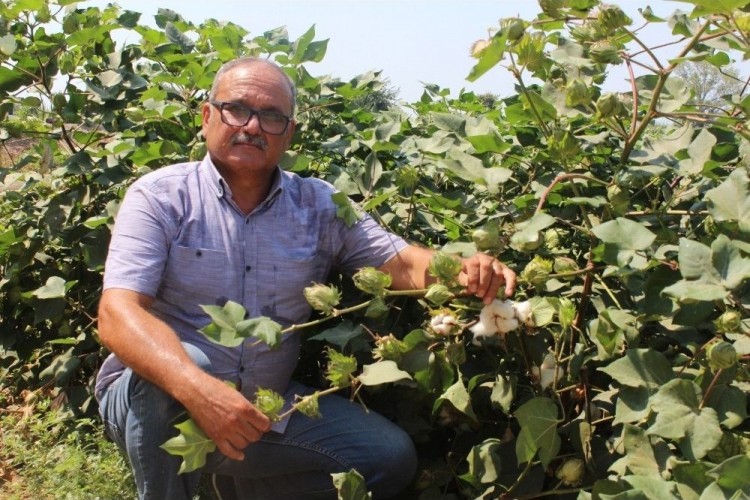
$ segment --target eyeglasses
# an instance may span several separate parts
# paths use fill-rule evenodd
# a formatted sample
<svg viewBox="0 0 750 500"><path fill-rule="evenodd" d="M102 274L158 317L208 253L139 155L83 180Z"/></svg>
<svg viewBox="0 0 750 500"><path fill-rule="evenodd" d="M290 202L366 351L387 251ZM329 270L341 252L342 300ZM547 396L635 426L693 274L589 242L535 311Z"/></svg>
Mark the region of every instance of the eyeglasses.
<svg viewBox="0 0 750 500"><path fill-rule="evenodd" d="M269 110L257 110L238 103L218 101L210 101L210 104L219 109L222 122L230 126L237 127L243 127L251 120L253 116L257 116L261 130L266 133L273 135L281 135L286 131L291 118L277 111Z"/></svg>

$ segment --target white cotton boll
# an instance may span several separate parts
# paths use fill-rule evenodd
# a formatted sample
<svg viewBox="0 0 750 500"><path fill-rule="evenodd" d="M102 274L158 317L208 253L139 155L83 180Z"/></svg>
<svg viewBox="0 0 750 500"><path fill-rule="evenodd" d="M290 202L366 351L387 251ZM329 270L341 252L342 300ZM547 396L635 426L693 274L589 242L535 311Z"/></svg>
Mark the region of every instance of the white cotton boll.
<svg viewBox="0 0 750 500"><path fill-rule="evenodd" d="M494 328L494 324L492 325L492 329L488 329L486 324L480 321L471 327L470 330L474 335L472 342L473 344L478 346L481 345L480 338L485 337L490 337L494 336L497 332Z"/></svg>
<svg viewBox="0 0 750 500"><path fill-rule="evenodd" d="M430 324L432 328L442 325L443 321L443 314L440 314L433 317L432 318Z"/></svg>
<svg viewBox="0 0 750 500"><path fill-rule="evenodd" d="M506 319L499 317L495 317L495 323L499 334L504 334L508 332L516 330L519 326L519 321L515 318Z"/></svg>
<svg viewBox="0 0 750 500"><path fill-rule="evenodd" d="M534 327L535 325L530 301L526 300L528 301L516 302L513 305L513 310L514 308L516 318L522 323L530 327Z"/></svg>
<svg viewBox="0 0 750 500"><path fill-rule="evenodd" d="M558 367L555 359L552 354L548 353L545 357L541 365L540 369L534 370L537 367L532 367L532 374L539 378L539 382L542 389L546 389L552 385L556 377L559 379L564 376L564 370Z"/></svg>
<svg viewBox="0 0 750 500"><path fill-rule="evenodd" d="M510 319L515 317L513 306L514 301L506 300L501 300L495 299L491 304L492 309L495 315L500 317L504 319Z"/></svg>
<svg viewBox="0 0 750 500"><path fill-rule="evenodd" d="M441 324L436 325L432 326L432 328L435 332L436 333L442 336L449 336L452 332L453 329L451 325L441 323Z"/></svg>
<svg viewBox="0 0 750 500"><path fill-rule="evenodd" d="M488 305L483 307L480 313L479 318L479 324L483 324L486 331L492 334L497 333L497 328L495 325L495 316L492 305Z"/></svg>

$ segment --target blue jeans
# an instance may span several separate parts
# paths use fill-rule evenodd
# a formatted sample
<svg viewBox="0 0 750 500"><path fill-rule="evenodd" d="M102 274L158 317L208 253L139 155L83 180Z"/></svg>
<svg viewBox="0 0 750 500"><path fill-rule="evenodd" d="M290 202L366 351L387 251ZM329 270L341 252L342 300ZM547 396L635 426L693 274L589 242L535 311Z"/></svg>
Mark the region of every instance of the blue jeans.
<svg viewBox="0 0 750 500"><path fill-rule="evenodd" d="M354 469L363 475L374 498L386 498L396 495L408 485L416 471L416 455L412 441L404 431L383 417L339 396L331 395L320 398L319 406L322 419L312 419L295 412L284 433L269 432L259 441L247 446L244 461L230 460L217 451L209 454L206 466L200 471L184 474L177 474L182 458L167 453L159 446L178 433L173 425L187 419L185 408L159 388L127 369L108 389L100 402L100 411L108 434L126 453L132 466L140 498L159 500L191 500L197 488L201 472L233 477L238 496L243 499L268 500L336 499L336 492L329 474ZM211 372L210 362L201 351L189 344L183 344L190 355L204 370ZM297 394L310 393L311 389L299 384Z"/></svg>

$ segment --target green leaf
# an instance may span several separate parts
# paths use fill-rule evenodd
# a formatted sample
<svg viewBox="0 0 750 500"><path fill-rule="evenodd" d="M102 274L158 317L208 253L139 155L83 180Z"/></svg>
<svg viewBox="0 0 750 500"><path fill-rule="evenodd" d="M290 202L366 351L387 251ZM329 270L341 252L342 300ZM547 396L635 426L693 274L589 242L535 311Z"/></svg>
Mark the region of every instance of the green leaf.
<svg viewBox="0 0 750 500"><path fill-rule="evenodd" d="M675 379L666 383L651 399L652 408L657 412L656 419L648 430L648 434L654 434L669 439L679 441L681 450L689 460L696 460L702 458L721 441L722 433L716 412L713 408L699 407L702 396L700 388L692 381L680 379Z"/></svg>
<svg viewBox="0 0 750 500"><path fill-rule="evenodd" d="M357 378L364 386L372 386L395 382L402 380L412 380L412 378L407 372L400 370L395 362L390 360L384 360L368 365L363 365L363 372Z"/></svg>
<svg viewBox="0 0 750 500"><path fill-rule="evenodd" d="M663 293L673 296L682 301L705 301L720 300L726 297L730 291L739 287L750 275L750 259L743 257L742 252L739 245L734 244L727 236L720 234L712 243L710 248L698 242L684 238L680 239L679 255L680 271L684 279L664 289Z"/></svg>
<svg viewBox="0 0 750 500"><path fill-rule="evenodd" d="M750 458L745 453L728 459L706 473L708 476L716 478L716 482L722 487L734 491L741 491L746 494L750 494Z"/></svg>
<svg viewBox="0 0 750 500"><path fill-rule="evenodd" d="M184 457L178 473L188 473L199 469L205 465L207 454L216 450L216 445L195 423L191 418L179 424L174 425L180 431L179 435L170 439L160 446L164 450L173 455Z"/></svg>
<svg viewBox="0 0 750 500"><path fill-rule="evenodd" d="M471 419L472 421L477 422L477 418L471 405L471 400L470 395L465 387L461 378L458 380L444 392L435 402L433 409L433 413L438 411L443 402L448 402L456 409Z"/></svg>
<svg viewBox="0 0 750 500"><path fill-rule="evenodd" d="M727 178L717 187L706 192L705 199L709 201L709 210L713 218L718 222L730 222L738 224L739 229L745 233L750 233L750 181L746 169L738 168L731 172Z"/></svg>
<svg viewBox="0 0 750 500"><path fill-rule="evenodd" d="M677 485L674 481L666 481L660 477L631 475L624 477L623 480L632 486L636 490L636 494L642 495L644 499L653 500L685 500L678 494ZM619 494L616 499L620 500Z"/></svg>
<svg viewBox="0 0 750 500"><path fill-rule="evenodd" d="M502 468L502 442L498 439L494 438L490 438L479 444L472 447L467 457L469 472L472 478L479 484L490 484L498 481Z"/></svg>
<svg viewBox="0 0 750 500"><path fill-rule="evenodd" d="M542 397L536 397L523 404L515 413L521 427L521 431L518 436L516 444L516 454L519 465L532 460L538 453L542 466L546 468L559 451L561 444L561 439L557 432L557 426L561 421L558 417L558 409L556 404L550 399Z"/></svg>
<svg viewBox="0 0 750 500"><path fill-rule="evenodd" d="M598 369L610 376L620 384L631 387L641 387L649 389L658 388L674 378L670 362L659 352L649 349L629 349L624 356L614 361L607 366Z"/></svg>
<svg viewBox="0 0 750 500"><path fill-rule="evenodd" d="M0 52L5 55L8 56L12 55L16 50L17 44L14 35L8 33L7 35L0 37Z"/></svg>
<svg viewBox="0 0 750 500"><path fill-rule="evenodd" d="M654 476L661 479L663 471L667 470L667 464L672 455L667 444L661 439L653 438L654 445L645 430L633 425L624 425L622 436L625 455L612 466L612 470L616 470L620 475L633 474L643 476Z"/></svg>
<svg viewBox="0 0 750 500"><path fill-rule="evenodd" d="M617 253L617 261L621 266L625 266L631 262L637 251L645 250L652 244L657 236L641 224L619 216L618 218L593 227L592 232L601 240L607 244L615 248Z"/></svg>
<svg viewBox="0 0 750 500"><path fill-rule="evenodd" d="M244 341L244 337L238 334L237 330L237 326L244 318L246 314L245 308L240 304L228 300L223 307L212 305L202 305L200 306L211 319L213 321L199 331L212 341L226 347L235 347L240 345Z"/></svg>
<svg viewBox="0 0 750 500"><path fill-rule="evenodd" d="M499 374L492 385L492 391L490 395L490 401L500 407L504 413L509 414L516 394L517 376L512 374L507 377L507 378Z"/></svg>
<svg viewBox="0 0 750 500"><path fill-rule="evenodd" d="M746 6L748 4L748 0L683 0L689 3L696 5L696 14L706 15L707 14L729 14L736 10Z"/></svg>
<svg viewBox="0 0 750 500"><path fill-rule="evenodd" d="M703 172L705 164L710 160L711 156L712 148L716 145L717 141L716 137L705 128L700 131L698 135L691 143L687 150L688 158L684 159L679 162L679 171L685 175L697 175Z"/></svg>
<svg viewBox="0 0 750 500"><path fill-rule="evenodd" d="M728 429L732 429L738 426L748 418L747 407L747 397L744 391L736 387L724 384L720 385L715 385L707 399L706 404L715 409L718 415L721 425Z"/></svg>
<svg viewBox="0 0 750 500"><path fill-rule="evenodd" d="M332 473L331 475L334 486L337 491L339 500L367 500L372 498L372 494L367 491L366 483L363 476L359 474L356 470L353 469L345 473Z"/></svg>
<svg viewBox="0 0 750 500"><path fill-rule="evenodd" d="M332 201L336 204L337 208L336 212L337 217L341 218L348 227L352 227L362 216L360 212L355 207L353 203L344 192L338 192L331 195Z"/></svg>
<svg viewBox="0 0 750 500"><path fill-rule="evenodd" d="M46 299L61 298L65 297L66 291L66 281L60 277L54 276L49 278L48 278L44 286L38 288L31 293L39 299Z"/></svg>
<svg viewBox="0 0 750 500"><path fill-rule="evenodd" d="M270 349L274 349L280 344L282 336L282 326L276 322L267 317L256 317L239 322L236 326L237 334L244 339L250 337L259 339L268 345Z"/></svg>
<svg viewBox="0 0 750 500"><path fill-rule="evenodd" d="M195 44L189 37L182 32L170 21L167 21L165 28L165 33L169 41L179 46L181 51L185 54L191 53L195 45Z"/></svg>
<svg viewBox="0 0 750 500"><path fill-rule="evenodd" d="M313 336L309 337L309 340L315 340L328 342L344 350L351 341L361 336L364 330L361 325L357 324L357 325L348 320L344 320L342 323L332 328L327 329Z"/></svg>
<svg viewBox="0 0 750 500"><path fill-rule="evenodd" d="M502 32L497 36L493 37L490 41L489 45L482 50L479 56L479 60L471 70L466 79L471 82L475 81L481 76L491 69L501 61L503 57L507 40L507 34Z"/></svg>
<svg viewBox="0 0 750 500"><path fill-rule="evenodd" d="M625 386L620 388L615 411L615 418L613 422L615 425L623 423L633 423L641 421L648 417L650 413L649 400L652 391L644 387L631 387Z"/></svg>

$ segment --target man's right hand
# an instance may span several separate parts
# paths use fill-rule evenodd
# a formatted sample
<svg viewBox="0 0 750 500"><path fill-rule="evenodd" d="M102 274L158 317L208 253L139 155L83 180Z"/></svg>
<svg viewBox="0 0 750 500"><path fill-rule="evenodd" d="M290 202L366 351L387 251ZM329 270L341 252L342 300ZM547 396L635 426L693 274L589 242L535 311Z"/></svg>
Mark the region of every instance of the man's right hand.
<svg viewBox="0 0 750 500"><path fill-rule="evenodd" d="M216 444L219 451L230 459L239 460L244 460L244 450L248 445L261 439L262 435L271 429L271 421L238 391L225 383L205 373L200 382L200 389L188 400L183 402L191 417L195 422Z"/></svg>

